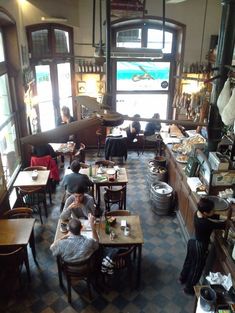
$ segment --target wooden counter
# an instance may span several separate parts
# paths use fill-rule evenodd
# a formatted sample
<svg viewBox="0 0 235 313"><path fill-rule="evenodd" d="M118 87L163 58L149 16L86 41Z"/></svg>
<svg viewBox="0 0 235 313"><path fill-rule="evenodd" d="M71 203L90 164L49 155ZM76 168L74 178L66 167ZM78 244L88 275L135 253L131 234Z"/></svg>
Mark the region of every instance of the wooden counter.
<svg viewBox="0 0 235 313"><path fill-rule="evenodd" d="M166 154L168 165L168 182L172 187L174 189L176 198L177 214L185 239L188 240L190 236L194 234L193 217L194 213L197 209L197 203L200 197L196 193L192 192L190 188L187 183L187 177L184 172L185 163L184 165L176 161L175 156L176 158L176 153L172 152L171 145L166 145Z"/></svg>

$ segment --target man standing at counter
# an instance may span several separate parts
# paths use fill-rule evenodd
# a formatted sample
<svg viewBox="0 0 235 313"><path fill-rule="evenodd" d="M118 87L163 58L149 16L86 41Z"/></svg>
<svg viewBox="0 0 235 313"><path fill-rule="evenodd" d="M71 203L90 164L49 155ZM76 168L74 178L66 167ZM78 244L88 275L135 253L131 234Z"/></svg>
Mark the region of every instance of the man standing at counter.
<svg viewBox="0 0 235 313"><path fill-rule="evenodd" d="M206 260L208 253L208 247L210 242L210 238L211 234L214 229L221 229L225 228L226 222L219 220L219 215L214 213L214 202L206 197L200 199L197 205L198 209L195 213L194 218L195 238L189 239L187 246L187 252L182 271L179 278L179 282L182 284L185 284L184 293L194 295L194 287L198 282L201 276Z"/></svg>

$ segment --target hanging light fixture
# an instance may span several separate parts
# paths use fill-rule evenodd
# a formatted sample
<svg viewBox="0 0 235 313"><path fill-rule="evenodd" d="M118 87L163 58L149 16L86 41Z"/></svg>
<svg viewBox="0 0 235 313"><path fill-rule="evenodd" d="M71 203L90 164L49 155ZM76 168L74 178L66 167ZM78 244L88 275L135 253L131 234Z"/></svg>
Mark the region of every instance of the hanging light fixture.
<svg viewBox="0 0 235 313"><path fill-rule="evenodd" d="M105 61L105 54L103 49L102 30L102 0L99 0L99 42L97 45L95 42L95 33L96 15L96 0L93 0L93 19L92 38L92 43L94 48L95 46L94 58L95 56L95 63L99 65L103 65Z"/></svg>

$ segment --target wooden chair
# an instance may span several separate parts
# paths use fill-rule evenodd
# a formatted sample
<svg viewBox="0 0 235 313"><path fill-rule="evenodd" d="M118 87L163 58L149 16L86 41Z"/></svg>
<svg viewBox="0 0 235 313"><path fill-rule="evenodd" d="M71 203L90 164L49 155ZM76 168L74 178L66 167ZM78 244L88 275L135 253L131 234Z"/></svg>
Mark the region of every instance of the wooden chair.
<svg viewBox="0 0 235 313"><path fill-rule="evenodd" d="M60 286L63 290L64 289L63 280L63 275L65 276L67 283L67 290L68 302L71 303L71 288L72 286L77 284L80 280L86 281L88 289L89 294L89 298L92 299L91 288L92 279L96 276L96 272L98 269L99 261L98 263L99 257L99 250L97 250L89 257L81 261L77 262L67 262L63 260L60 256L57 256L57 261L58 273Z"/></svg>
<svg viewBox="0 0 235 313"><path fill-rule="evenodd" d="M89 168L89 164L88 164L81 162L80 163L80 167L83 168Z"/></svg>
<svg viewBox="0 0 235 313"><path fill-rule="evenodd" d="M14 208L5 212L3 215L3 217L7 219L14 218L32 218L33 216L33 210L27 207L20 207L18 208Z"/></svg>
<svg viewBox="0 0 235 313"><path fill-rule="evenodd" d="M106 160L97 160L95 163L95 165L106 167L111 167L115 166L115 162L114 161Z"/></svg>
<svg viewBox="0 0 235 313"><path fill-rule="evenodd" d="M37 171L43 170L47 170L47 167L43 166L31 166L24 168L24 171L28 171L39 170Z"/></svg>
<svg viewBox="0 0 235 313"><path fill-rule="evenodd" d="M45 211L45 215L46 217L48 216L47 211L46 196L45 189L41 187L17 187L17 192L19 197L22 204L25 205L30 208L35 208L38 213L40 218L41 224L43 224L42 217L41 209L41 205L43 205Z"/></svg>
<svg viewBox="0 0 235 313"><path fill-rule="evenodd" d="M132 288L132 273L134 265L133 263L134 261L135 246L128 246L130 247L126 247L120 248L118 252L114 255L113 260L113 275L110 276L105 273L103 273L103 282L106 287L107 285L107 281L111 279L112 283L112 285L120 285L121 276L126 283L126 278L122 277L124 272L127 274L130 287Z"/></svg>
<svg viewBox="0 0 235 313"><path fill-rule="evenodd" d="M103 146L104 148L106 136L106 127L104 127L100 126L96 131L97 143L97 154L98 158L100 155L100 151Z"/></svg>
<svg viewBox="0 0 235 313"><path fill-rule="evenodd" d="M106 212L109 212L111 209L114 204L116 208L117 206L119 211L123 209L125 192L126 192L126 186L125 186L120 189L110 189L105 187L104 200L105 204L105 208Z"/></svg>
<svg viewBox="0 0 235 313"><path fill-rule="evenodd" d="M30 281L30 272L29 267L26 266L26 258L27 258L25 250L23 247L5 247L1 246L0 249L0 268L2 269L0 273L2 282L4 282L4 288L2 284L2 292L3 292L5 296L10 297L11 293L15 292L15 288L17 281L20 285L21 283L21 273L24 263L27 271L28 281Z"/></svg>
<svg viewBox="0 0 235 313"><path fill-rule="evenodd" d="M130 211L126 210L114 210L112 211L108 212L107 211L106 216L127 216L131 215Z"/></svg>

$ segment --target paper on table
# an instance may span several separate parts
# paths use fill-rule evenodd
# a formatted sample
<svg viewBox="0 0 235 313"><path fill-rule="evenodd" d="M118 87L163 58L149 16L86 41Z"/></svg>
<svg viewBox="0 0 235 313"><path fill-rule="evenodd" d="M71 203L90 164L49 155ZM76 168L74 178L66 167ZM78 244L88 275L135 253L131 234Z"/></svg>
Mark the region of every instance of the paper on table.
<svg viewBox="0 0 235 313"><path fill-rule="evenodd" d="M163 138L163 142L166 144L175 143L180 143L181 141L181 139L173 137L165 137L167 138Z"/></svg>
<svg viewBox="0 0 235 313"><path fill-rule="evenodd" d="M202 183L198 177L188 177L187 179L187 183L192 191L195 192L196 192L197 188L202 185Z"/></svg>
<svg viewBox="0 0 235 313"><path fill-rule="evenodd" d="M229 291L233 284L232 283L231 275L230 273L227 275L223 275L219 272L213 273L214 272L210 272L208 276L206 278L208 282L212 285L215 284L219 284L223 286L227 291Z"/></svg>

